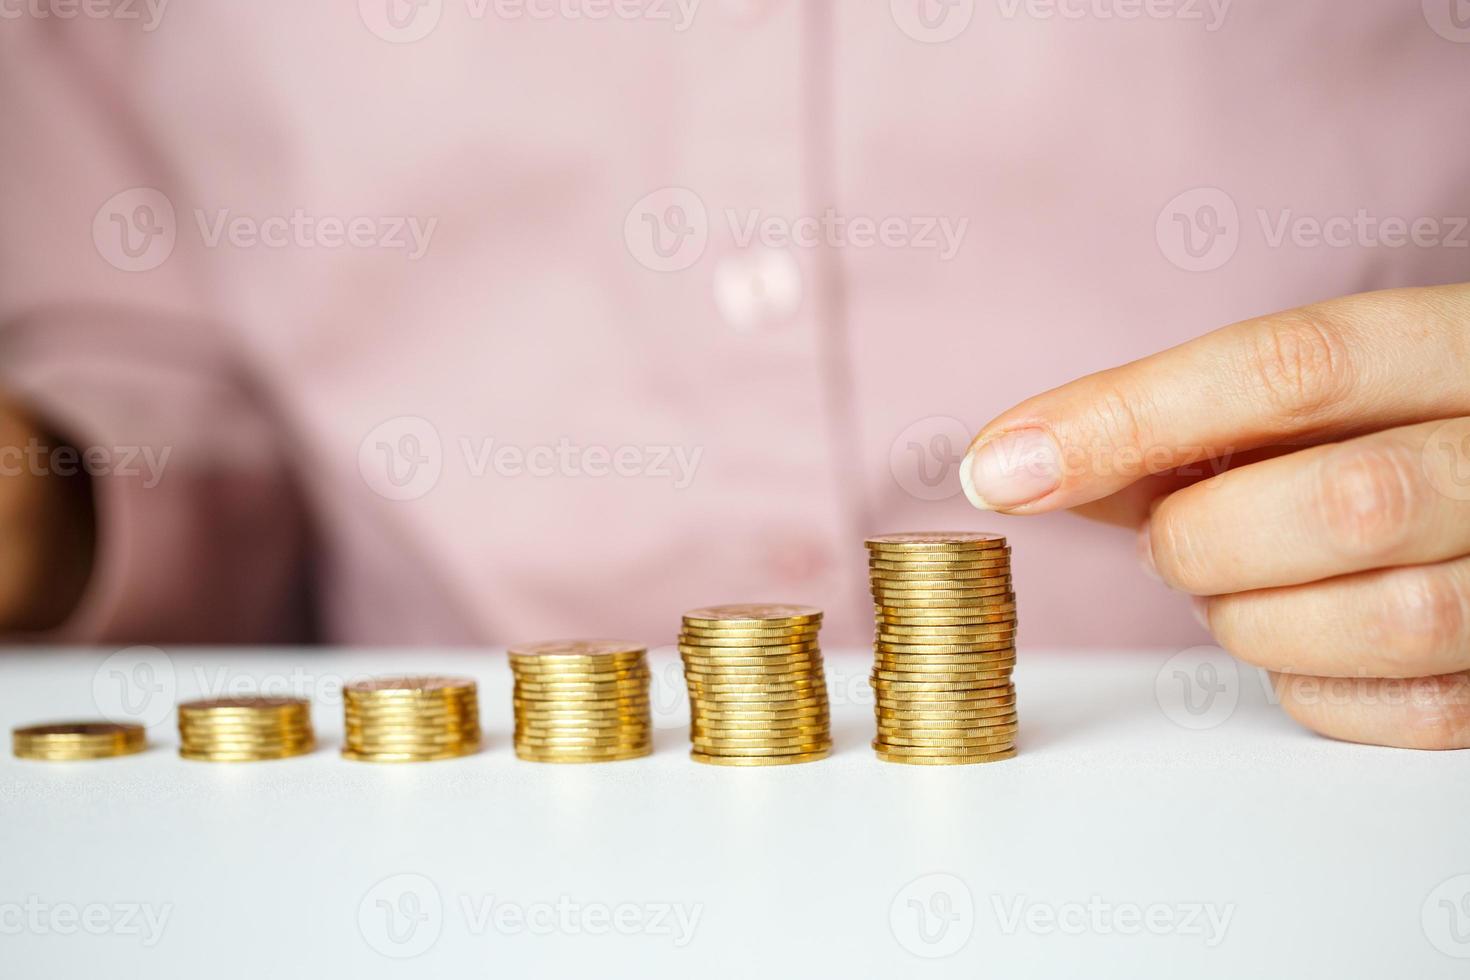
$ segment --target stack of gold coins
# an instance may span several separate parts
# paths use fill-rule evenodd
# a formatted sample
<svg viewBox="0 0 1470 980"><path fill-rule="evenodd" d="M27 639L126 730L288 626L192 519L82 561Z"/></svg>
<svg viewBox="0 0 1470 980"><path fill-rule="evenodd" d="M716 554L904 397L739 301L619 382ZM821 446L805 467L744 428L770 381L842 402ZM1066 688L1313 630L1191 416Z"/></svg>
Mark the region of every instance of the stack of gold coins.
<svg viewBox="0 0 1470 980"><path fill-rule="evenodd" d="M781 765L826 758L831 748L828 698L818 635L823 613L812 607L775 604L748 604L695 609L684 616L679 645L691 702L692 758L700 762L725 765Z"/></svg>
<svg viewBox="0 0 1470 980"><path fill-rule="evenodd" d="M1016 607L1010 572L1010 551L1003 536L981 532L895 534L868 539L871 584L876 607L875 665L871 679L876 695L877 737L873 744L881 760L916 764L961 764L993 761L1014 757L1017 723L1015 691L1011 677L1015 661Z"/></svg>
<svg viewBox="0 0 1470 980"><path fill-rule="evenodd" d="M414 762L447 759L477 752L481 741L476 684L471 678L411 676L374 678L349 684L343 687L345 722L343 756L349 760L384 762Z"/></svg>
<svg viewBox="0 0 1470 980"><path fill-rule="evenodd" d="M19 758L49 761L77 761L125 756L143 751L146 746L145 730L141 725L104 722L58 722L12 729L13 753Z"/></svg>
<svg viewBox="0 0 1470 980"><path fill-rule="evenodd" d="M651 676L644 646L629 642L609 640L571 640L519 645L508 649L514 680L515 750L518 757L528 761L565 763L613 761L643 757L652 752L652 727L649 688Z"/></svg>
<svg viewBox="0 0 1470 980"><path fill-rule="evenodd" d="M255 761L287 758L311 752L315 746L308 702L301 699L269 697L242 697L198 700L178 705L180 756L186 759L218 762Z"/></svg>

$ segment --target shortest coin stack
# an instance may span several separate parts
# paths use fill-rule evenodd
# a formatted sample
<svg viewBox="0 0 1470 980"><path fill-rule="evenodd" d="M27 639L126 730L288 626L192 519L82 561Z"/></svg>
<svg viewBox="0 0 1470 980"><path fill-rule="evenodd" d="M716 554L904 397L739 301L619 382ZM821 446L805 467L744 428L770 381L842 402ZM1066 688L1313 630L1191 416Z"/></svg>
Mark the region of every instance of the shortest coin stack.
<svg viewBox="0 0 1470 980"><path fill-rule="evenodd" d="M477 752L481 740L476 683L470 678L425 676L371 678L349 684L343 687L345 723L343 757L350 760L384 762L415 762L448 759Z"/></svg>
<svg viewBox="0 0 1470 980"><path fill-rule="evenodd" d="M647 756L652 750L652 727L649 689L651 674L646 661L646 646L613 640L564 640L513 646L508 651L514 678L515 751L520 760L565 763L617 761Z"/></svg>
<svg viewBox="0 0 1470 980"><path fill-rule="evenodd" d="M831 748L829 705L818 635L823 613L812 607L772 604L746 604L697 609L685 614L679 642L691 704L692 759L709 764L755 766L790 764L825 759Z"/></svg>
<svg viewBox="0 0 1470 980"><path fill-rule="evenodd" d="M104 722L60 722L13 729L13 753L19 758L48 761L77 761L125 756L143 751L146 746L145 730L141 725Z"/></svg>
<svg viewBox="0 0 1470 980"><path fill-rule="evenodd" d="M181 757L193 760L224 762L282 759L311 752L315 745L308 702L301 699L269 697L242 697L198 700L178 705Z"/></svg>

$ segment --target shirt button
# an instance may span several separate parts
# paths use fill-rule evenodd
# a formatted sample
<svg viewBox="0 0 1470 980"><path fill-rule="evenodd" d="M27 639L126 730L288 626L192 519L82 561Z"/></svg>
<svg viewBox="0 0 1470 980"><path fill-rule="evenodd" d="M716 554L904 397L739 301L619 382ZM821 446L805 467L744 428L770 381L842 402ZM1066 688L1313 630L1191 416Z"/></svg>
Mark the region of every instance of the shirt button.
<svg viewBox="0 0 1470 980"><path fill-rule="evenodd" d="M800 308L803 290L800 266L788 250L757 248L725 255L717 261L714 272L714 299L719 312L729 325L741 332L779 324L792 318Z"/></svg>

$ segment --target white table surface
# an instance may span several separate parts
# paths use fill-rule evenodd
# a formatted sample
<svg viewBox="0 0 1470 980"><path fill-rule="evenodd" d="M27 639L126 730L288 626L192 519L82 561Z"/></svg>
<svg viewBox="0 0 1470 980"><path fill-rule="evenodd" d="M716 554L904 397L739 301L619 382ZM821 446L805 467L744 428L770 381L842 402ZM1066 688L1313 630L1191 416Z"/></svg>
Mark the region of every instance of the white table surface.
<svg viewBox="0 0 1470 980"><path fill-rule="evenodd" d="M823 763L759 769L710 768L689 761L678 663L664 650L655 660L658 742L652 758L606 765L556 766L518 762L510 751L510 676L500 652L149 651L0 654L0 719L6 726L119 711L124 697L150 721L151 750L130 758L77 764L0 760L0 976L9 977L771 977L1466 977L1470 971L1470 753L1420 753L1333 743L1300 731L1272 705L1256 671L1234 668L1210 651L1187 655L1024 651L1018 672L1023 746L1018 759L984 766L934 768L887 765L874 759L863 653L828 651L837 751ZM462 760L392 767L339 759L341 679L408 669L463 673L479 678L488 748ZM178 698L261 688L313 695L321 749L294 761L228 765L180 761L169 706Z"/></svg>

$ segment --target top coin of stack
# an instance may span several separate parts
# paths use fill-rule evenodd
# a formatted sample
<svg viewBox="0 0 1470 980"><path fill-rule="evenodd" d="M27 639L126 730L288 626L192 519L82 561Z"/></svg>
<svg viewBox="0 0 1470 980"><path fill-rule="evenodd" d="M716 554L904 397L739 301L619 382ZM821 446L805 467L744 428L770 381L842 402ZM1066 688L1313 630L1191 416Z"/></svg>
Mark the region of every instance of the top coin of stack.
<svg viewBox="0 0 1470 980"><path fill-rule="evenodd" d="M181 740L180 756L187 759L210 761L256 761L285 758L310 752L315 746L308 702L300 698L241 697L199 700L178 705L178 721Z"/></svg>
<svg viewBox="0 0 1470 980"><path fill-rule="evenodd" d="M747 604L701 608L685 614L679 642L691 704L692 758L701 762L726 765L776 765L812 761L826 757L831 748L828 699L818 635L823 613L812 607L773 604Z"/></svg>
<svg viewBox="0 0 1470 980"><path fill-rule="evenodd" d="M343 756L350 760L388 762L429 761L452 758L477 752L481 741L476 682L468 678L424 676L374 678L349 684L343 687L345 722Z"/></svg>
<svg viewBox="0 0 1470 980"><path fill-rule="evenodd" d="M523 760L545 762L599 762L638 758L652 752L652 729L649 690L651 674L646 663L646 647L635 643L604 640L548 641L511 647L508 652L514 678L515 752Z"/></svg>
<svg viewBox="0 0 1470 980"><path fill-rule="evenodd" d="M882 760L918 764L959 764L1012 758L1017 724L1015 692L1011 677L1015 661L1016 607L1010 571L1010 551L1003 536L975 532L891 534L868 539L871 584L876 608L875 665L871 680L876 694L877 737L872 745Z"/></svg>
<svg viewBox="0 0 1470 980"><path fill-rule="evenodd" d="M143 751L146 746L145 730L141 725L104 722L60 722L12 729L13 753L19 758L47 761L78 761L123 756Z"/></svg>

